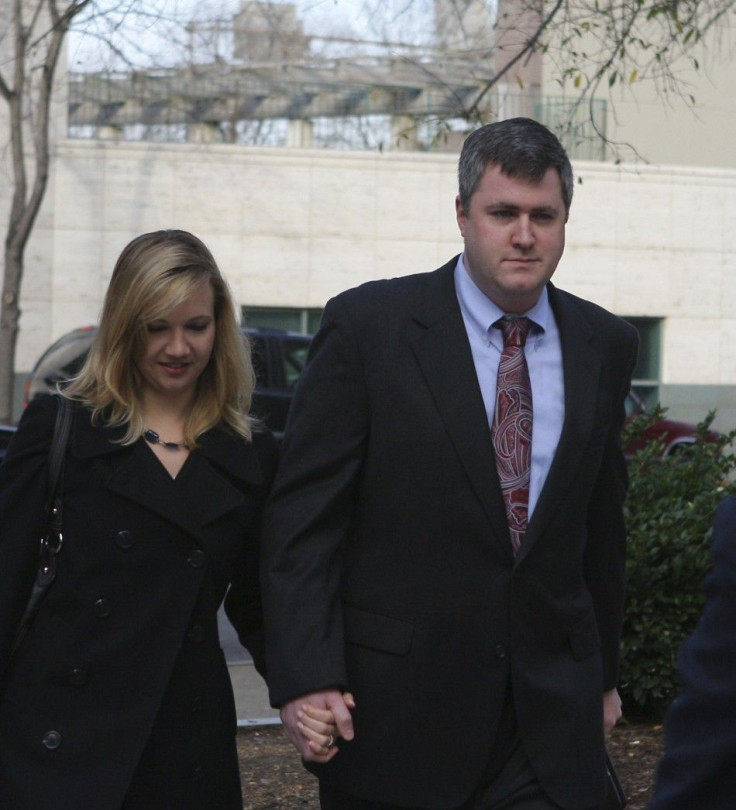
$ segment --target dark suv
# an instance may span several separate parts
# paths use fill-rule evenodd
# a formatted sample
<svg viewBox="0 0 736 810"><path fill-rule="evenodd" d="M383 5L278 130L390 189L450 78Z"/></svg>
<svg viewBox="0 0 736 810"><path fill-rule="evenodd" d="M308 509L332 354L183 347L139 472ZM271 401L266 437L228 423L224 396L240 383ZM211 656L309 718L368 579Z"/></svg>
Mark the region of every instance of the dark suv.
<svg viewBox="0 0 736 810"><path fill-rule="evenodd" d="M253 412L264 421L278 437L282 436L294 388L305 361L311 340L311 335L271 329L244 327L243 334L251 343L253 360L257 381L253 401ZM55 341L41 356L35 365L26 383L25 392L25 404L36 396L54 391L57 384L77 374L81 368L97 331L96 326L85 326L67 333Z"/></svg>

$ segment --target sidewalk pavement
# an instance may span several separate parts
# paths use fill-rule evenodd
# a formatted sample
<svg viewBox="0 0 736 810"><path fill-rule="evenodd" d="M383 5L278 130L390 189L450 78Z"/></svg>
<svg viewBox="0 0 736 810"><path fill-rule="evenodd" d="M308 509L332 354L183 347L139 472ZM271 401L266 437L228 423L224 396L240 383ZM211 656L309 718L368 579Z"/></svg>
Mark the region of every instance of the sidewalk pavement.
<svg viewBox="0 0 736 810"><path fill-rule="evenodd" d="M255 669L251 660L229 661L228 666L235 696L236 710L239 727L274 725L280 724L278 710L272 709L269 705L267 689L264 681Z"/></svg>
<svg viewBox="0 0 736 810"><path fill-rule="evenodd" d="M250 655L240 644L234 631L221 608L218 614L218 620L220 640L227 662L234 693L238 723L240 727L252 726L275 725L280 723L278 710L272 709L269 704L266 684L255 669Z"/></svg>

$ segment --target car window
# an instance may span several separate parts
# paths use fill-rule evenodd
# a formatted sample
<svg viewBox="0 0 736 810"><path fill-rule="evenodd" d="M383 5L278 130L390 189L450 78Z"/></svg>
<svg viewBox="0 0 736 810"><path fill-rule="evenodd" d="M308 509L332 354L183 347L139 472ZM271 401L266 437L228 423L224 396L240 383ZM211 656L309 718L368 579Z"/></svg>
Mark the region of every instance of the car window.
<svg viewBox="0 0 736 810"><path fill-rule="evenodd" d="M68 341L58 346L42 360L36 372L38 376L45 377L51 380L65 379L74 375L79 372L86 357L87 351L92 339L86 335L78 339Z"/></svg>
<svg viewBox="0 0 736 810"><path fill-rule="evenodd" d="M250 335L251 351L251 356L256 378L256 386L265 387L269 385L267 358L266 354L267 348L265 340L262 337Z"/></svg>
<svg viewBox="0 0 736 810"><path fill-rule="evenodd" d="M295 387L306 360L310 344L309 339L301 338L285 338L282 343L283 349L284 378L286 382L287 387L291 389Z"/></svg>
<svg viewBox="0 0 736 810"><path fill-rule="evenodd" d="M642 413L643 409L641 402L637 399L633 393L629 392L626 397L625 402L625 408L626 416L629 417Z"/></svg>

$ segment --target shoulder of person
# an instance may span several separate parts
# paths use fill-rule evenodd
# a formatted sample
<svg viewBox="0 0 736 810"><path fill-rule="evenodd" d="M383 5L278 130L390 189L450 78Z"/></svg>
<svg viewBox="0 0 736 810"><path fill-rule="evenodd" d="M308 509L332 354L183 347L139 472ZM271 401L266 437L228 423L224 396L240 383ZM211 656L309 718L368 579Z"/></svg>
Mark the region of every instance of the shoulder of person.
<svg viewBox="0 0 736 810"><path fill-rule="evenodd" d="M254 423L252 430L252 435L250 441L221 424L210 430L201 437L200 444L204 456L214 465L223 469L236 478L252 483L268 482L272 479L279 459L279 446L273 434L265 425Z"/></svg>
<svg viewBox="0 0 736 810"><path fill-rule="evenodd" d="M57 394L45 394L37 396L28 404L24 410L15 433L10 443L8 454L12 455L17 450L19 446L38 445L47 449L54 426L61 396Z"/></svg>
<svg viewBox="0 0 736 810"><path fill-rule="evenodd" d="M327 303L326 309L345 307L351 310L359 310L380 308L385 311L385 307L409 305L415 300L416 296L434 287L447 292L454 290L453 273L458 257L456 256L443 266L433 271L417 273L392 278L369 281L338 294Z"/></svg>
<svg viewBox="0 0 736 810"><path fill-rule="evenodd" d="M37 475L43 475L46 467L57 414L59 395L43 395L31 401L22 414L18 427L10 442L0 468L0 493L5 501L12 506L14 500L24 497L23 493Z"/></svg>
<svg viewBox="0 0 736 810"><path fill-rule="evenodd" d="M638 341L638 332L633 325L601 306L595 303L558 288L550 284L549 288L550 300L554 308L555 304L561 304L575 311L589 322L598 335L610 333L614 338Z"/></svg>

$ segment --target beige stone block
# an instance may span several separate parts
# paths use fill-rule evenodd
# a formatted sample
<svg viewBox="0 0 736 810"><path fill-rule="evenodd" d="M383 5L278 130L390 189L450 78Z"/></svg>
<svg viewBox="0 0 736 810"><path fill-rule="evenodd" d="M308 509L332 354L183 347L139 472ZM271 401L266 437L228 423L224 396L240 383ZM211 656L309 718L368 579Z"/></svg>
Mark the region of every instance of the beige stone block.
<svg viewBox="0 0 736 810"><path fill-rule="evenodd" d="M720 305L720 314L725 320L733 317L736 312L736 253L728 253L724 252L721 254Z"/></svg>
<svg viewBox="0 0 736 810"><path fill-rule="evenodd" d="M239 270L233 273L233 288L240 304L246 306L305 307L308 293L308 281L310 276L311 254L309 241L305 239L286 239L282 237L250 236L242 240L242 251Z"/></svg>
<svg viewBox="0 0 736 810"><path fill-rule="evenodd" d="M661 317L669 312L671 296L671 281L670 274L671 260L660 251L640 250L630 251L617 251L614 269L614 294L613 309L617 314L633 317Z"/></svg>
<svg viewBox="0 0 736 810"><path fill-rule="evenodd" d="M432 271L443 265L459 252L461 248L456 249L454 253L450 251L444 252L440 257L437 244L431 241L413 241L406 240L399 242L382 241L377 243L376 262L374 278L391 278Z"/></svg>
<svg viewBox="0 0 736 810"><path fill-rule="evenodd" d="M98 231L90 231L80 230L61 230L56 233L53 246L53 271L52 292L55 305L73 303L79 301L91 302L97 304L101 301L106 285L103 277L102 250L104 234Z"/></svg>
<svg viewBox="0 0 736 810"><path fill-rule="evenodd" d="M21 290L21 301L23 305L33 300L42 301L49 301L52 296L52 277L54 265L53 250L54 237L53 231L45 228L35 227L28 242L25 253L24 268Z"/></svg>
<svg viewBox="0 0 736 810"><path fill-rule="evenodd" d="M242 215L237 228L246 235L285 235L303 237L310 233L312 193L310 170L304 167L298 167L292 172L288 172L282 167L275 163L270 166L253 167L243 174L242 182L239 176L234 179L243 202Z"/></svg>
<svg viewBox="0 0 736 810"><path fill-rule="evenodd" d="M306 306L313 307L323 306L329 298L344 290L354 287L374 278L375 264L374 248L364 249L364 245L357 245L353 240L329 239L312 239L310 247L310 270L307 288Z"/></svg>
<svg viewBox="0 0 736 810"><path fill-rule="evenodd" d="M652 183L639 183L626 189L627 193L620 198L622 204L617 207L617 215L614 222L614 238L616 246L668 249L671 242L671 234L673 226L671 204L672 186L667 183Z"/></svg>
<svg viewBox="0 0 736 810"><path fill-rule="evenodd" d="M105 172L104 217L104 228L114 231L128 231L136 235L169 226L175 216L174 197L176 190L173 183L175 173L169 160L157 150L141 154L137 150L119 149L111 144Z"/></svg>
<svg viewBox="0 0 736 810"><path fill-rule="evenodd" d="M718 382L723 385L736 385L736 317L734 317L734 310L731 310L730 317L725 318L720 321L719 330L721 345L721 354L719 366L719 377Z"/></svg>
<svg viewBox="0 0 736 810"><path fill-rule="evenodd" d="M380 220L380 192L376 187L376 177L372 171L346 169L338 173L316 176L312 178L313 184L310 201L310 235L315 238L322 239L333 237L338 240L352 239L359 240L373 239L376 232L376 222Z"/></svg>
<svg viewBox="0 0 736 810"><path fill-rule="evenodd" d="M665 312L673 318L692 318L701 317L711 319L719 316L721 312L723 267L721 253L708 249L704 243L700 250L683 253L673 253L668 258L670 289L670 298Z"/></svg>
<svg viewBox="0 0 736 810"><path fill-rule="evenodd" d="M413 242L436 239L442 225L447 226L447 220L452 223L453 207L453 196L448 199L445 206L440 206L439 176L431 171L427 177L421 171L421 166L410 165L407 169L392 165L390 174L382 176L382 181L378 187L376 203L376 231L382 238Z"/></svg>
<svg viewBox="0 0 736 810"><path fill-rule="evenodd" d="M727 220L724 214L727 207L727 200L736 193L736 187L726 189L706 174L697 178L687 177L678 185L677 192L672 195L672 218L673 226L669 248L673 251L690 251L696 248L710 252L722 250L727 232L733 229L733 220Z"/></svg>
<svg viewBox="0 0 736 810"><path fill-rule="evenodd" d="M103 229L104 215L106 152L101 149L82 148L80 141L80 148L65 148L54 162L53 208L55 229L75 229L79 227L90 229ZM130 203L126 200L122 211L129 217Z"/></svg>
<svg viewBox="0 0 736 810"><path fill-rule="evenodd" d="M613 252L600 249L582 248L568 246L552 279L554 284L565 290L610 310L614 308L615 294L615 275L616 261Z"/></svg>
<svg viewBox="0 0 736 810"><path fill-rule="evenodd" d="M721 378L721 357L722 339L717 318L671 318L667 319L664 326L662 362L662 379L664 383L678 384L712 384Z"/></svg>

